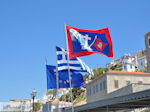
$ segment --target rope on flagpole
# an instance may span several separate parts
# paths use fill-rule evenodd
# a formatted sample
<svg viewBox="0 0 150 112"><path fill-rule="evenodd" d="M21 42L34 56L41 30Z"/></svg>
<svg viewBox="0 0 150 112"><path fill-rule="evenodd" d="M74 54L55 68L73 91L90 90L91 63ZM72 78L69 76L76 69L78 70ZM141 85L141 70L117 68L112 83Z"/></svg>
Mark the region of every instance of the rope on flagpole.
<svg viewBox="0 0 150 112"><path fill-rule="evenodd" d="M70 93L72 105L72 112L74 112L73 101L72 90L71 86L72 88L71 84L71 80L70 71L69 63L69 59L68 46L67 41L66 28L66 24L64 24L65 30L66 41L67 53L67 61L68 71L69 81L70 89Z"/></svg>

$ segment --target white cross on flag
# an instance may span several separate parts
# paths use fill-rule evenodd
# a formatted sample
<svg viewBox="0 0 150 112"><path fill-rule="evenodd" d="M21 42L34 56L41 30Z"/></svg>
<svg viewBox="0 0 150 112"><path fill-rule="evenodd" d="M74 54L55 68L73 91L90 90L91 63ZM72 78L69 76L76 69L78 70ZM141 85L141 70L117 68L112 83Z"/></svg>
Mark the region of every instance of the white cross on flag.
<svg viewBox="0 0 150 112"><path fill-rule="evenodd" d="M69 62L69 65L70 71L76 71L83 72L87 72L91 74L93 74L92 70L80 59L78 58L73 58L75 59L71 59ZM66 51L62 48L56 47L57 52L56 50L57 57L58 71L65 70L69 69L68 68L67 61L67 56Z"/></svg>

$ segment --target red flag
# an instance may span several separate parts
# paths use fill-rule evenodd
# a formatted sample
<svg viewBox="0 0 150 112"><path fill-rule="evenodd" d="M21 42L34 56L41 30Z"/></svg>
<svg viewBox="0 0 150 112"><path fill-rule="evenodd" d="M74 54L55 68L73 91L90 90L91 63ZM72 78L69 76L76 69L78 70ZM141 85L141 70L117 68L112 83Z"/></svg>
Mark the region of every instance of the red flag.
<svg viewBox="0 0 150 112"><path fill-rule="evenodd" d="M68 44L69 59L72 59L78 57L90 55L96 53L102 54L107 56L108 57L113 57L112 43L110 35L108 28L105 28L97 30L88 30L76 28L69 26L66 25L67 44Z"/></svg>

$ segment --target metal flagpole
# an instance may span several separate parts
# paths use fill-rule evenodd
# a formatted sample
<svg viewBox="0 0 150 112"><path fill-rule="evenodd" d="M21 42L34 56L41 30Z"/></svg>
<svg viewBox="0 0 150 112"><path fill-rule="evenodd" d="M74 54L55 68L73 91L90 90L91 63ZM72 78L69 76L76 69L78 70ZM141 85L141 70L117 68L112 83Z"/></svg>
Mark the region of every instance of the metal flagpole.
<svg viewBox="0 0 150 112"><path fill-rule="evenodd" d="M58 74L59 76L58 71L58 66L57 59L58 61L57 57L57 54L56 43L55 44L56 56L56 78L57 88L57 92L56 97L58 102L57 105L58 112L59 112L59 100L58 95L59 83L59 78Z"/></svg>
<svg viewBox="0 0 150 112"><path fill-rule="evenodd" d="M74 112L73 101L72 93L72 89L71 86L72 88L71 83L71 78L70 74L71 76L70 72L69 61L69 57L68 48L67 39L66 28L66 24L64 24L65 30L66 41L67 53L67 58L68 72L69 77L70 91L71 98L72 106L72 112Z"/></svg>
<svg viewBox="0 0 150 112"><path fill-rule="evenodd" d="M48 87L47 90L48 101L47 106L48 104L47 108L48 112L49 112L49 100L48 91ZM45 55L45 65L47 65L47 57Z"/></svg>

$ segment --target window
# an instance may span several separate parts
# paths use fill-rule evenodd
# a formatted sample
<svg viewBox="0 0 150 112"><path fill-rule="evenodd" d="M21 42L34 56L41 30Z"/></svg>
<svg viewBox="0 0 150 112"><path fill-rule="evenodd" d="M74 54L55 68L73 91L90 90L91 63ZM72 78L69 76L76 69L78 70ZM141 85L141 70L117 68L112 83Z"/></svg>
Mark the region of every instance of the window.
<svg viewBox="0 0 150 112"><path fill-rule="evenodd" d="M124 70L127 71L127 67L125 66L124 65Z"/></svg>
<svg viewBox="0 0 150 112"><path fill-rule="evenodd" d="M103 81L103 89L106 89L106 83L107 82Z"/></svg>
<svg viewBox="0 0 150 112"><path fill-rule="evenodd" d="M143 66L143 62L141 60L141 66Z"/></svg>
<svg viewBox="0 0 150 112"><path fill-rule="evenodd" d="M130 85L130 81L128 79L126 82L126 85Z"/></svg>
<svg viewBox="0 0 150 112"><path fill-rule="evenodd" d="M95 85L93 88L93 94L95 94Z"/></svg>
<svg viewBox="0 0 150 112"><path fill-rule="evenodd" d="M102 81L100 84L100 91L102 91L103 90Z"/></svg>
<svg viewBox="0 0 150 112"><path fill-rule="evenodd" d="M132 64L130 64L130 68L132 69Z"/></svg>
<svg viewBox="0 0 150 112"><path fill-rule="evenodd" d="M87 96L89 96L89 89L87 89Z"/></svg>
<svg viewBox="0 0 150 112"><path fill-rule="evenodd" d="M118 80L114 80L114 87L117 88L118 88Z"/></svg>
<svg viewBox="0 0 150 112"><path fill-rule="evenodd" d="M89 90L89 96L91 96L91 87Z"/></svg>
<svg viewBox="0 0 150 112"><path fill-rule="evenodd" d="M98 92L98 85L96 83L96 92Z"/></svg>

